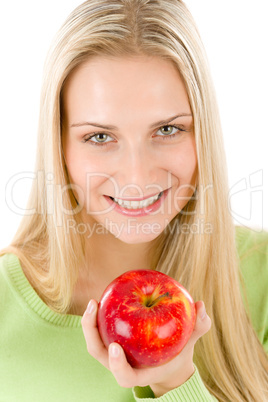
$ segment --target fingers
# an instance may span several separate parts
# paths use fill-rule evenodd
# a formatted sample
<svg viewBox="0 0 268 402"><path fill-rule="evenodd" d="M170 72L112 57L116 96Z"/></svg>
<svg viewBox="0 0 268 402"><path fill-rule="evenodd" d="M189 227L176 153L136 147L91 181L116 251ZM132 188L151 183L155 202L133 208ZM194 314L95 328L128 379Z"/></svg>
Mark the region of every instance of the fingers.
<svg viewBox="0 0 268 402"><path fill-rule="evenodd" d="M107 350L100 337L97 325L97 313L98 305L95 300L91 300L82 318L81 323L89 354L96 359L108 369L110 370L116 379L119 385L123 387L132 387L140 381L137 377L137 371L131 367L126 358L122 347L116 343L109 344L109 353Z"/></svg>
<svg viewBox="0 0 268 402"><path fill-rule="evenodd" d="M155 368L143 368L136 369L131 366L128 362L125 355L123 348L119 344L115 343L111 343L109 346L109 364L110 370L114 376L119 385L123 387L130 388L135 386L139 386L143 387L154 381L156 377L156 375L159 376L159 367ZM166 371L163 367L161 371Z"/></svg>
<svg viewBox="0 0 268 402"><path fill-rule="evenodd" d="M196 320L193 332L186 346L178 356L165 365L153 368L139 369L135 369L131 367L127 360L124 352L121 346L116 343L109 344L109 350L108 352L100 337L97 325L97 314L98 304L95 300L91 300L83 316L81 321L88 351L91 355L112 372L116 380L120 386L129 388L137 385L142 386L163 382L164 377L166 382L166 376L168 375L169 383L173 378L175 373L175 380L176 384L182 376L181 372L185 373L185 368L189 366L189 361L192 365L192 358L195 342L203 335L210 330L211 321L206 313L204 303L200 301L196 303Z"/></svg>
<svg viewBox="0 0 268 402"><path fill-rule="evenodd" d="M137 385L137 375L136 371L131 367L127 361L125 354L122 348L119 344L115 343L111 343L109 346L109 365L110 369L119 385L123 387L132 387Z"/></svg>
<svg viewBox="0 0 268 402"><path fill-rule="evenodd" d="M83 331L87 346L87 349L90 354L91 355L107 368L109 368L108 356L108 352L101 339L99 333L97 326L97 313L98 305L95 300L91 300L89 303L81 321Z"/></svg>
<svg viewBox="0 0 268 402"><path fill-rule="evenodd" d="M203 301L200 301L196 302L196 321L192 336L191 337L194 342L194 343L202 336L209 331L209 330L211 326L211 320L207 314L206 311L205 306Z"/></svg>

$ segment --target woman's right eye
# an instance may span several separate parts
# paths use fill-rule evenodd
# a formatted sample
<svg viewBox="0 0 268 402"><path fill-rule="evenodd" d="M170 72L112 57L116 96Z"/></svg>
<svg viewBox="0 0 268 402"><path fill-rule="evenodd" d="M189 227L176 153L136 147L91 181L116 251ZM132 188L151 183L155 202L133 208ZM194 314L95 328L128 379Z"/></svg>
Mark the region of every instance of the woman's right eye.
<svg viewBox="0 0 268 402"><path fill-rule="evenodd" d="M85 142L90 142L94 144L95 145L104 145L108 143L113 141L113 137L112 139L108 134L102 133L96 133L90 136L85 138L84 141Z"/></svg>

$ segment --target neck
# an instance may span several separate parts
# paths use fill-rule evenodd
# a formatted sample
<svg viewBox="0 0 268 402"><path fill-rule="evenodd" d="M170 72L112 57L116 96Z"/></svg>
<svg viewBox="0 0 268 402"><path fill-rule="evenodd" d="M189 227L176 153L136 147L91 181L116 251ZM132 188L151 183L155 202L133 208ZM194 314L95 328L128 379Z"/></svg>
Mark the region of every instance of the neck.
<svg viewBox="0 0 268 402"><path fill-rule="evenodd" d="M86 239L85 252L85 266L81 267L76 285L74 290L73 299L73 306L70 313L82 315L90 299L92 298L99 301L103 292L110 282L120 275L129 270L146 269L153 269L153 258L155 247L155 241L146 243L132 244L127 244L114 237L110 232L99 234L95 233L88 239Z"/></svg>
<svg viewBox="0 0 268 402"><path fill-rule="evenodd" d="M104 270L108 272L118 272L119 274L131 269L151 268L151 259L153 248L153 242L133 244L127 244L116 238L112 234L108 233L99 235L95 234L90 240L87 245L87 259L89 266L94 262L94 264L102 265Z"/></svg>

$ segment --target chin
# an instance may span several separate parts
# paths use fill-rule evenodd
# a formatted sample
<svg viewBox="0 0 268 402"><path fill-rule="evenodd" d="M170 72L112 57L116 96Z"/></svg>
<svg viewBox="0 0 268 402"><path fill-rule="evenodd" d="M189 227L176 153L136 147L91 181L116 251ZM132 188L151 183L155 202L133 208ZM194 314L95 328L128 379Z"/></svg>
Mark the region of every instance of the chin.
<svg viewBox="0 0 268 402"><path fill-rule="evenodd" d="M156 239L165 229L166 225L160 225L158 222L153 225L137 223L131 227L128 225L119 227L117 231L110 229L112 228L107 228L112 235L119 240L127 244L134 244L145 243L150 242Z"/></svg>
<svg viewBox="0 0 268 402"><path fill-rule="evenodd" d="M128 245L135 244L139 244L148 243L154 240L158 237L158 235L150 236L143 236L145 237L137 236L132 236L126 235L128 236L115 236L117 239L126 244L130 244Z"/></svg>

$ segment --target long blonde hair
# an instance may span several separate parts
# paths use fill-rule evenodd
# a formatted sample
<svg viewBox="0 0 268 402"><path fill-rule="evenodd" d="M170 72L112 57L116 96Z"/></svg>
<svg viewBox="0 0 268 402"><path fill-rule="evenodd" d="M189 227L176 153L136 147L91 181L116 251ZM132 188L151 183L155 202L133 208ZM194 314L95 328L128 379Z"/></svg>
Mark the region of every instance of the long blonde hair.
<svg viewBox="0 0 268 402"><path fill-rule="evenodd" d="M25 216L10 246L1 252L13 252L19 257L25 272L31 279L31 283L46 303L55 311L63 313L68 311L79 267L84 258L84 236L68 229L68 220L73 219L78 223L77 212L79 207L70 188L62 150L61 137L61 95L65 80L75 67L93 55L130 56L141 54L158 56L171 61L176 65L185 83L193 116L198 162L198 182L195 194L185 207L159 237L159 250L154 262L155 267L178 279L190 292L195 300L204 300L208 313L212 320L212 328L195 346L195 359L204 382L211 393L221 401L263 401L267 399L268 368L267 357L253 330L246 313L240 291L239 266L236 248L234 227L228 206L228 185L220 121L213 87L203 46L194 22L184 3L179 0L88 0L74 10L60 30L51 48L46 62L41 101L36 169L37 175L31 191L27 208L36 212L31 215Z"/></svg>

